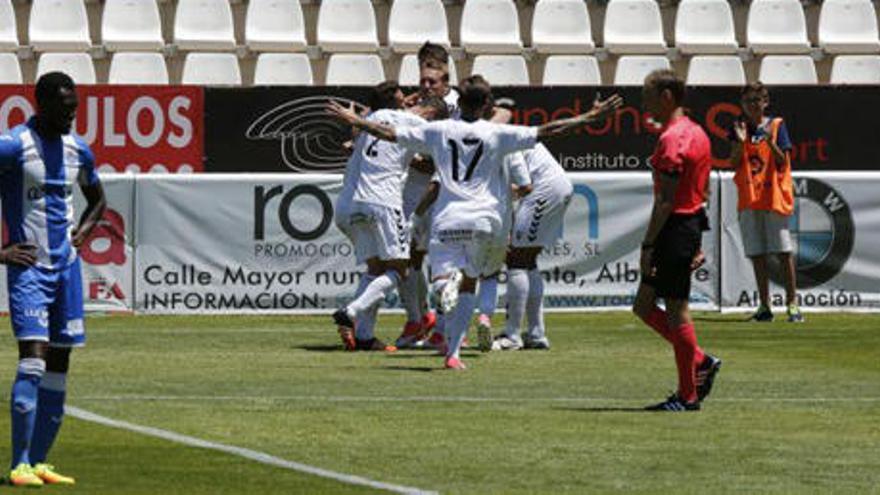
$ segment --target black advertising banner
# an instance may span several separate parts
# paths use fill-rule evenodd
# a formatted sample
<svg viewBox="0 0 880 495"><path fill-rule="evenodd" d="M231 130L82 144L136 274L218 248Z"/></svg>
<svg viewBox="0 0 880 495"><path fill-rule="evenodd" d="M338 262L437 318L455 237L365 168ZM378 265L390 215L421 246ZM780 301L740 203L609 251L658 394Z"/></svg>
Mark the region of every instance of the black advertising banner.
<svg viewBox="0 0 880 495"><path fill-rule="evenodd" d="M205 97L205 172L337 172L343 169L347 156L344 144L350 137L349 130L327 116L323 109L329 99L354 101L362 109L371 88L357 87L263 87L240 89L208 88ZM495 89L496 96L508 96L516 101L515 123L538 125L554 119L568 117L588 110L597 93L604 97L616 92L625 97L625 107L602 125L585 128L576 134L551 141L548 146L567 171L644 171L659 129L641 108L641 88L507 87ZM880 107L880 91L875 87L818 87L771 88L771 113L784 117L793 143L793 169L798 170L880 170L880 131L871 118L871 111ZM725 135L739 113L739 90L735 88L690 88L686 102L693 115L704 127L712 138L715 167L726 167L730 149Z"/></svg>

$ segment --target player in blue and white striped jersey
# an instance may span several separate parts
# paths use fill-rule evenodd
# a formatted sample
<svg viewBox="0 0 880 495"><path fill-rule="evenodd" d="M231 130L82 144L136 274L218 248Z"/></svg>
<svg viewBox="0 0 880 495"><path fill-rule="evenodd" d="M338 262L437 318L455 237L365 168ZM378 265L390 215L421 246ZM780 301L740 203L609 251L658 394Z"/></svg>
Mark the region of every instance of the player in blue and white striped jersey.
<svg viewBox="0 0 880 495"><path fill-rule="evenodd" d="M71 348L85 344L81 271L77 251L102 216L106 203L102 187L95 171L93 154L84 141L70 132L79 100L71 77L58 71L42 75L36 86L37 114L27 122L0 136L0 190L3 218L9 234L8 244L0 250L0 262L6 264L11 322L19 346L19 363L11 394L12 466L9 481L18 485L37 486L47 483L73 484L74 479L57 474L45 460L59 429L63 414L67 372ZM78 224L74 224L73 187L76 183L80 186L88 204Z"/></svg>

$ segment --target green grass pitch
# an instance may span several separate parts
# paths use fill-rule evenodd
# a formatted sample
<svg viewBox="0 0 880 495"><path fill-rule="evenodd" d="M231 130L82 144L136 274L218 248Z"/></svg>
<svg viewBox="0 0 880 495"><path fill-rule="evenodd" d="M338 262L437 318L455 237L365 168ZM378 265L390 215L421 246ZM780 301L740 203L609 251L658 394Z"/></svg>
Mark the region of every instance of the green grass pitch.
<svg viewBox="0 0 880 495"><path fill-rule="evenodd" d="M880 315L809 315L807 324L746 324L739 315L698 314L697 331L703 347L725 360L714 391L699 414L644 413L637 408L664 398L676 381L670 347L627 313L549 315L546 321L553 348L550 352L464 353L469 370L460 373L443 371L441 358L426 352L408 351L391 354L342 352L329 317L93 317L88 320L89 346L74 353L69 384L69 404L111 418L268 453L281 458L370 479L444 493L479 494L690 493L880 493ZM43 488L45 493L142 494L314 494L379 493L375 490L270 466L227 454L196 448L68 417L50 460L63 472L79 477L76 488ZM6 398L17 358L7 318L1 320L6 332L0 351L5 368L0 385ZM392 340L402 324L400 316L381 316L379 335ZM8 413L0 414L0 429L8 431Z"/></svg>

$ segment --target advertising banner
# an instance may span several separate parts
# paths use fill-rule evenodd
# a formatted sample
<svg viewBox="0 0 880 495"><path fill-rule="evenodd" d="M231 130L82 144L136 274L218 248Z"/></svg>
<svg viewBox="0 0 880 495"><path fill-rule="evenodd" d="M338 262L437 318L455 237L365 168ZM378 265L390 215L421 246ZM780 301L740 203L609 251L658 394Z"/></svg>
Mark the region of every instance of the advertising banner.
<svg viewBox="0 0 880 495"><path fill-rule="evenodd" d="M371 89L362 87L257 87L251 88L207 88L205 96L206 113L205 126L206 157L205 170L209 172L278 172L321 173L342 171L347 157L343 145L350 137L350 129L329 118L323 107L332 99L345 103L354 101L363 109ZM645 171L659 128L642 109L641 88L525 87L494 87L495 96L507 96L515 99L514 123L536 125L586 112L597 95L621 94L625 99L624 108L603 124L585 128L579 133L549 141L548 147L567 171ZM797 170L880 170L880 147L864 145L876 139L875 125L859 120L865 109L880 107L880 93L875 88L814 86L771 88L772 113L784 116L793 144L793 167ZM702 124L711 138L715 167L726 167L730 151L727 134L734 120L741 115L739 88L702 87L689 89L686 102L693 118Z"/></svg>
<svg viewBox="0 0 880 495"><path fill-rule="evenodd" d="M797 277L798 304L804 309L837 310L880 309L880 227L880 197L877 193L880 173L796 173L794 178L795 210L789 224L793 240ZM742 235L738 220L736 188L731 176L726 174L722 181L722 303L725 309L750 310L758 306L758 296L752 265L743 252ZM785 296L781 268L777 256L770 256L771 304L779 308L785 308Z"/></svg>
<svg viewBox="0 0 880 495"><path fill-rule="evenodd" d="M137 201L136 311L147 313L190 313L309 312L332 309L346 303L353 296L362 268L355 265L352 245L333 223L333 206L342 184L338 175L284 175L242 176L237 175L138 177ZM565 220L563 239L540 258L546 281L545 299L547 307L572 309L623 308L631 305L638 285L638 264L641 239L650 213L652 197L649 174L573 175L575 194ZM716 235L705 236L706 267L698 270L692 298L696 308L717 308ZM386 301L388 306L397 306L396 296Z"/></svg>
<svg viewBox="0 0 880 495"><path fill-rule="evenodd" d="M96 157L96 166L102 172L201 172L203 168L203 127L203 88L190 86L118 86L84 85L78 87L79 103L74 129L90 146ZM0 86L0 133L24 122L34 113L33 86Z"/></svg>

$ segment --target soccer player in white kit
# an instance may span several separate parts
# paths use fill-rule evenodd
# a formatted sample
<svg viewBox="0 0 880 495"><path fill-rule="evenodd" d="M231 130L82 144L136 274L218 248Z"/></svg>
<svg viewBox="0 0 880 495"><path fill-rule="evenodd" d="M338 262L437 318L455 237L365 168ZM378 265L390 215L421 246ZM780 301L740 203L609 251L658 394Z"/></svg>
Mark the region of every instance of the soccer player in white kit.
<svg viewBox="0 0 880 495"><path fill-rule="evenodd" d="M561 135L602 119L621 106L623 99L616 95L602 102L596 102L590 111L572 118L553 121L538 127L503 125L481 120L492 110L493 100L490 85L480 76L470 76L460 86L460 104L462 121L444 120L411 127L392 127L362 118L353 109L331 102L327 110L336 117L381 139L398 143L406 148L433 156L441 186L433 217L431 249L432 287L446 313L447 351L444 364L447 369L465 369L458 353L476 303L475 289L478 276L487 275L488 253L492 238L502 227L500 196L502 188L509 188L503 173L506 154L531 148L541 139Z"/></svg>
<svg viewBox="0 0 880 495"><path fill-rule="evenodd" d="M532 185L532 192L521 200L515 211L510 246L507 258L508 273L507 290L507 322L503 333L495 338L492 350L549 349L549 341L546 337L543 316L543 297L544 281L537 267L537 258L544 248L552 246L561 236L564 216L573 192L573 188L562 167L542 143L532 149L513 155L513 159L523 161L527 167ZM519 329L525 312L527 319L527 331L520 338Z"/></svg>
<svg viewBox="0 0 880 495"><path fill-rule="evenodd" d="M342 190L336 204L336 224L352 241L358 263L367 263L368 270L361 280L355 299L332 315L346 350L394 350L393 346L387 346L373 335L376 314L381 301L399 285L401 279L406 273L409 260L409 225L402 209L402 182L414 153L396 144L383 141L363 133L356 140L353 153L348 162ZM377 86L371 98L370 106L374 111L366 117L370 121L391 125L420 125L427 122L424 118L446 117L445 103L436 98L406 111L398 110L403 100L403 95L396 82L385 82Z"/></svg>

